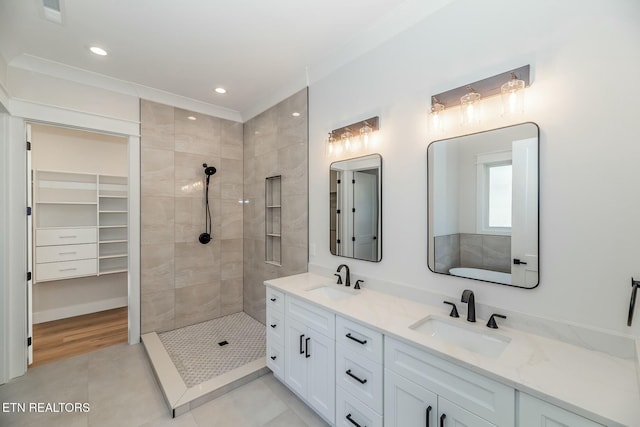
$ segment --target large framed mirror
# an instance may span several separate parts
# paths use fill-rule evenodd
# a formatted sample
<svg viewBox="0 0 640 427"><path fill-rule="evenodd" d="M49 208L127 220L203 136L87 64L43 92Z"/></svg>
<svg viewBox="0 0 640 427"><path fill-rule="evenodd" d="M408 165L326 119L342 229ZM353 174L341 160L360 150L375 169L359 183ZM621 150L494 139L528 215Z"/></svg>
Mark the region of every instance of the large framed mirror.
<svg viewBox="0 0 640 427"><path fill-rule="evenodd" d="M366 156L334 162L330 165L330 191L329 195L330 215L330 250L333 255L375 262L382 261L382 228L381 211L382 189L382 158L378 153Z"/></svg>
<svg viewBox="0 0 640 427"><path fill-rule="evenodd" d="M428 266L432 272L525 288L535 288L539 282L539 127L534 123L523 124L432 142L427 149L428 169Z"/></svg>

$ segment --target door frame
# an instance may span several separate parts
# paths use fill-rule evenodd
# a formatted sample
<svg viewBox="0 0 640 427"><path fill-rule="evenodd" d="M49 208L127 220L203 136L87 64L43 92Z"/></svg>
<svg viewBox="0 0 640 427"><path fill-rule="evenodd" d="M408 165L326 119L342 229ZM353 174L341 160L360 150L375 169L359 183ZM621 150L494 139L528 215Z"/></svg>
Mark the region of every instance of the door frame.
<svg viewBox="0 0 640 427"><path fill-rule="evenodd" d="M133 345L140 341L140 122L103 116L13 99L8 128L5 132L5 154L4 159L5 181L7 207L5 220L6 236L4 284L0 289L5 304L3 324L6 347L0 350L0 363L5 368L0 370L0 385L25 373L27 369L27 297L24 291L27 270L26 235L27 224L26 207L27 166L25 140L27 122L74 128L86 131L113 134L128 138L129 210L128 308L128 342Z"/></svg>

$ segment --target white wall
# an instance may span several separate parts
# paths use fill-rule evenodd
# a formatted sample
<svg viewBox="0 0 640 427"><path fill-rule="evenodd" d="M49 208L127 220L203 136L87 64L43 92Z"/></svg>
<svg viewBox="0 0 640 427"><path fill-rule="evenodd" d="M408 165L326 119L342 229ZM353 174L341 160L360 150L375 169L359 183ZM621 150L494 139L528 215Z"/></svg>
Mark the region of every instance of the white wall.
<svg viewBox="0 0 640 427"><path fill-rule="evenodd" d="M127 138L111 135L53 126L34 124L32 128L32 169L126 176L128 172L128 159ZM77 278L58 281L38 282L33 285L33 314L34 324L127 305L127 273L119 273L100 276ZM39 213L34 209L34 216Z"/></svg>
<svg viewBox="0 0 640 427"><path fill-rule="evenodd" d="M640 105L640 86L633 84L633 70L640 69L640 26L640 3L634 0L500 1L459 0L365 55L310 85L310 264L333 269L344 260L330 255L328 244L328 173L330 160L324 157L323 141L328 130L378 114L384 139L378 150L384 158L383 261L378 263L349 260L353 272L457 297L465 287L475 290L477 301L520 312L640 336L640 307L633 328L626 327L631 275L640 278L640 180L637 175L640 150L636 124ZM426 148L429 141L443 138L427 133L427 117L430 95L530 63L534 81L528 93L527 112L521 121L538 122L541 132L540 286L530 291L433 274L427 269L426 220ZM500 118L486 121L473 132L514 123ZM451 129L448 136L467 132Z"/></svg>

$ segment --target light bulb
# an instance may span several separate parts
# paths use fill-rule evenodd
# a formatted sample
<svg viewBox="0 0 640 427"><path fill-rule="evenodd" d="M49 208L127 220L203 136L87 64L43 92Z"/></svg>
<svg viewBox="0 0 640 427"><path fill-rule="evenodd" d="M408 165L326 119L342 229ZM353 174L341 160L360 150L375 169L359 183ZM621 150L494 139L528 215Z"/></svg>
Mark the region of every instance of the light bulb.
<svg viewBox="0 0 640 427"><path fill-rule="evenodd" d="M366 121L365 121L363 126L360 129L360 135L365 148L365 149L368 148L369 144L369 137L373 130Z"/></svg>
<svg viewBox="0 0 640 427"><path fill-rule="evenodd" d="M525 82L518 79L514 72L512 73L509 81L501 86L501 90L503 102L503 116L510 116L524 113L524 94Z"/></svg>
<svg viewBox="0 0 640 427"><path fill-rule="evenodd" d="M431 124L432 130L436 133L442 132L443 124L442 115L445 108L443 104L439 103L435 96L432 101L431 114Z"/></svg>
<svg viewBox="0 0 640 427"><path fill-rule="evenodd" d="M479 121L479 103L481 96L480 94L476 92L470 87L467 88L471 91L461 97L462 121L462 126L467 126L477 124Z"/></svg>

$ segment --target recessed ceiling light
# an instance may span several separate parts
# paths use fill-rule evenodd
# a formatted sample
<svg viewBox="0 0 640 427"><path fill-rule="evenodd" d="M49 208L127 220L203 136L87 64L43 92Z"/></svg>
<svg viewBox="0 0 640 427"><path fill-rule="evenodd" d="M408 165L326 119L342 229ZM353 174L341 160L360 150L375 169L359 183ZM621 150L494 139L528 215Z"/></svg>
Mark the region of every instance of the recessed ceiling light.
<svg viewBox="0 0 640 427"><path fill-rule="evenodd" d="M219 93L220 94L225 94L227 92L226 89L225 89L221 87L217 87L216 89L215 87L215 92Z"/></svg>
<svg viewBox="0 0 640 427"><path fill-rule="evenodd" d="M300 115L300 113L298 112L293 112L292 115L294 117L299 117Z"/></svg>
<svg viewBox="0 0 640 427"><path fill-rule="evenodd" d="M90 49L91 52L97 55L101 56L105 56L109 53L103 49L99 47L95 46L91 46Z"/></svg>
<svg viewBox="0 0 640 427"><path fill-rule="evenodd" d="M189 116L188 115L187 119L194 121L198 119L194 116Z"/></svg>

